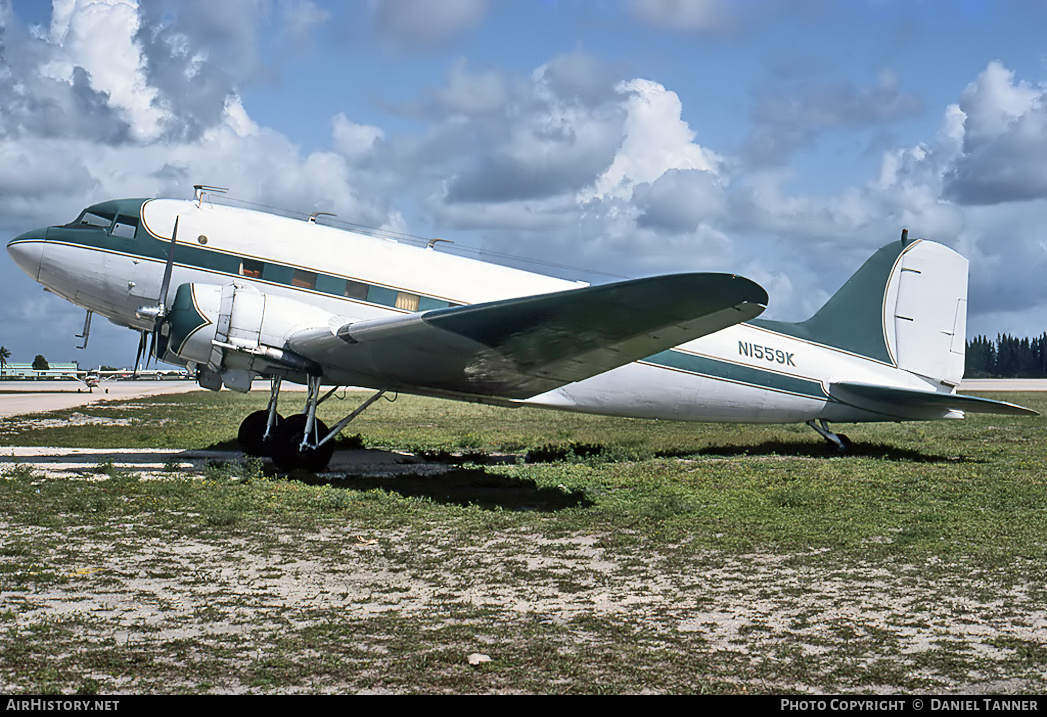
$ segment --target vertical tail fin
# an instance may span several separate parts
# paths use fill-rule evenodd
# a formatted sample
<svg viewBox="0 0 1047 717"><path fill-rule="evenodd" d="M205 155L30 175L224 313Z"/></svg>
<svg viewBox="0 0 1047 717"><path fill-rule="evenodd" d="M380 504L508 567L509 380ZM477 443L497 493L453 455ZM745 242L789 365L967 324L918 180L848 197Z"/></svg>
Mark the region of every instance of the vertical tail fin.
<svg viewBox="0 0 1047 717"><path fill-rule="evenodd" d="M963 376L965 351L968 262L964 257L941 244L923 240L909 241L904 231L902 240L881 248L843 285L815 315L806 321L794 324L754 319L751 323L779 332L867 357L946 384L957 385Z"/></svg>
<svg viewBox="0 0 1047 717"><path fill-rule="evenodd" d="M963 376L965 365L968 265L967 258L940 244L923 241L915 244L900 257L900 266L889 282L885 302L885 332L889 347L899 368L952 385L958 385Z"/></svg>

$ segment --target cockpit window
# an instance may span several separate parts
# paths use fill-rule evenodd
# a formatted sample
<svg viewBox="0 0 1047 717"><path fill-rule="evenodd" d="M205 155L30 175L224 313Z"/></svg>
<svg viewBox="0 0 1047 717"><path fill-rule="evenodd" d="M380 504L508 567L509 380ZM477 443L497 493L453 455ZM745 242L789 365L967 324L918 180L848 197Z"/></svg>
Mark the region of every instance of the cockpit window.
<svg viewBox="0 0 1047 717"><path fill-rule="evenodd" d="M108 229L113 221L113 215L108 216L85 210L73 225L84 227L104 228Z"/></svg>
<svg viewBox="0 0 1047 717"><path fill-rule="evenodd" d="M111 230L110 235L128 238L134 238L138 225L138 219L132 217L118 216Z"/></svg>
<svg viewBox="0 0 1047 717"><path fill-rule="evenodd" d="M115 215L88 209L82 212L78 219L66 226L72 228L86 228L106 230L113 236L125 238L134 238L139 225L139 217L120 214Z"/></svg>

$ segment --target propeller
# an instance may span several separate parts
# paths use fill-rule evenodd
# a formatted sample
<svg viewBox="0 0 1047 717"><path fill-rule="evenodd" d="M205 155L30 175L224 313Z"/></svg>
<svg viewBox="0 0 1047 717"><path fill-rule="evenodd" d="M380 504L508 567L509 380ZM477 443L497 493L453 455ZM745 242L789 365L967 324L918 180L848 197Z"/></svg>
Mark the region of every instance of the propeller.
<svg viewBox="0 0 1047 717"><path fill-rule="evenodd" d="M135 361L133 375L137 376L143 354L146 348L147 339L149 332L145 331L140 331L140 338L136 355L136 359Z"/></svg>
<svg viewBox="0 0 1047 717"><path fill-rule="evenodd" d="M176 216L171 240L168 249L164 272L158 297L155 305L147 305L138 307L135 314L142 319L150 319L154 322L151 331L142 330L136 359L135 372L137 372L142 354L146 352L146 362L147 367L155 351L157 334L160 330L167 312L166 301L171 281L178 228L179 217ZM149 345L147 353L146 351L147 336L149 337Z"/></svg>

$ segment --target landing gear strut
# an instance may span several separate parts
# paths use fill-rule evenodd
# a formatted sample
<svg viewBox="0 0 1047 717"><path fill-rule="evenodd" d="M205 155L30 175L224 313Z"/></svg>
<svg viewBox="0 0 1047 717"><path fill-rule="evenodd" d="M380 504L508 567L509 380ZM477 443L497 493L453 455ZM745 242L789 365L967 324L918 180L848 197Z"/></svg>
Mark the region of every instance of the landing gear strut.
<svg viewBox="0 0 1047 717"><path fill-rule="evenodd" d="M329 463L334 450L334 438L355 418L377 400L385 394L384 390L378 392L330 429L316 414L318 406L337 391L339 387L335 387L320 397L321 378L310 376L307 380L307 397L304 412L285 419L276 411L280 388L280 378L273 378L268 408L251 414L241 424L238 436L242 450L248 455L271 458L279 469L285 471L300 469L315 471L323 470Z"/></svg>
<svg viewBox="0 0 1047 717"><path fill-rule="evenodd" d="M247 455L257 457L270 457L272 449L272 442L278 428L284 419L277 411L277 401L280 389L281 377L273 377L271 381L271 394L267 409L255 412L246 417L241 424L238 433L238 440L242 450Z"/></svg>
<svg viewBox="0 0 1047 717"><path fill-rule="evenodd" d="M827 422L823 419L806 421L809 426L823 437L838 454L845 454L850 451L851 443L850 439L846 435L835 433L829 430Z"/></svg>

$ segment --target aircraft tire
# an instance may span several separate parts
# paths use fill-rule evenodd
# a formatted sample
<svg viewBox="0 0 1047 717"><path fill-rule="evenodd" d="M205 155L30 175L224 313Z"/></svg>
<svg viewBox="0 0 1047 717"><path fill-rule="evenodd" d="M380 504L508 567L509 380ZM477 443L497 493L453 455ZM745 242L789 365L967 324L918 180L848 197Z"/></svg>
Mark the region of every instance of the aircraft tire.
<svg viewBox="0 0 1047 717"><path fill-rule="evenodd" d="M283 471L302 469L314 472L322 471L329 463L334 451L334 443L330 442L319 447L302 450L301 445L304 434L306 419L305 414L297 414L286 419L277 429L273 438L271 456L277 468ZM322 421L316 419L318 435L322 437L330 430Z"/></svg>
<svg viewBox="0 0 1047 717"><path fill-rule="evenodd" d="M241 424L238 431L238 442L245 455L257 457L271 457L273 434L266 441L264 437L268 421L268 410L261 410L248 415ZM274 434L284 420L278 413Z"/></svg>

